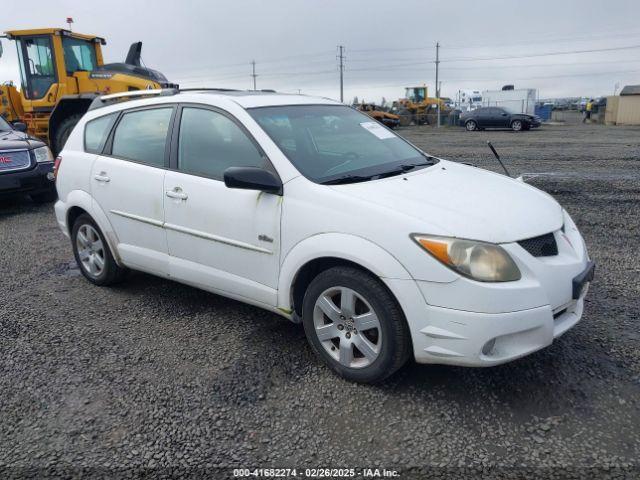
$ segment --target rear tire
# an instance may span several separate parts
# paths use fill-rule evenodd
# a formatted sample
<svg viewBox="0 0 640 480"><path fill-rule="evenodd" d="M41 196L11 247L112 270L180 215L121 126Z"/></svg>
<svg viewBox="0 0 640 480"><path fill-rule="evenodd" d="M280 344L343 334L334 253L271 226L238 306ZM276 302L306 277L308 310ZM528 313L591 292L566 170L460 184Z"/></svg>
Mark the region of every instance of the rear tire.
<svg viewBox="0 0 640 480"><path fill-rule="evenodd" d="M53 146L54 154L57 155L61 152L67 140L73 129L78 122L82 118L83 114L76 114L67 118L61 122L56 131L55 136L53 139Z"/></svg>
<svg viewBox="0 0 640 480"><path fill-rule="evenodd" d="M475 120L470 120L465 123L465 127L467 131L474 131L478 130L478 126Z"/></svg>
<svg viewBox="0 0 640 480"><path fill-rule="evenodd" d="M390 376L405 364L412 352L410 336L404 315L396 300L379 279L354 267L341 266L331 268L321 273L311 282L304 296L302 321L307 338L315 353L336 373L348 380L363 383L377 383Z"/></svg>
<svg viewBox="0 0 640 480"><path fill-rule="evenodd" d="M72 227L71 238L74 256L82 274L92 283L99 286L108 286L122 281L126 274L127 270L118 266L115 261L103 234L97 225L88 214L82 214L77 218Z"/></svg>

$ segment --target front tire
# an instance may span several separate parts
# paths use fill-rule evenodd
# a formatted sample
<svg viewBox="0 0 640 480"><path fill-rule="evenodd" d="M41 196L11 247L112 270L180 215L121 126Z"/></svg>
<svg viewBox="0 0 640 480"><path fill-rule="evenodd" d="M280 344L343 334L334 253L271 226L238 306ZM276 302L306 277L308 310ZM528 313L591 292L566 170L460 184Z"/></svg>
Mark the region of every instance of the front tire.
<svg viewBox="0 0 640 480"><path fill-rule="evenodd" d="M511 124L511 126L512 130L517 132L522 130L523 128L523 122L519 120L514 120Z"/></svg>
<svg viewBox="0 0 640 480"><path fill-rule="evenodd" d="M474 131L478 130L478 126L476 122L474 120L470 120L465 123L465 127L467 131Z"/></svg>
<svg viewBox="0 0 640 480"><path fill-rule="evenodd" d="M411 353L411 341L404 314L393 296L377 278L354 267L333 267L319 274L309 285L303 301L303 324L306 336L314 351L329 367L341 376L351 381L366 383L380 382L391 375L404 365Z"/></svg>
<svg viewBox="0 0 640 480"><path fill-rule="evenodd" d="M99 286L107 286L120 282L124 277L127 271L117 265L103 234L98 226L88 214L83 214L78 217L73 225L71 237L74 256L82 274L92 283Z"/></svg>

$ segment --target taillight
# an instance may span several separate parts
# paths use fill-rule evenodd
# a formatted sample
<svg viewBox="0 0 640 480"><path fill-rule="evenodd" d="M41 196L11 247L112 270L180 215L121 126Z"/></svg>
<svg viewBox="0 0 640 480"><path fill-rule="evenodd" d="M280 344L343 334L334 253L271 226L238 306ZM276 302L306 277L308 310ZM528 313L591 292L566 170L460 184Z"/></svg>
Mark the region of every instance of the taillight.
<svg viewBox="0 0 640 480"><path fill-rule="evenodd" d="M53 173L54 180L55 178L56 180L59 169L60 166L62 161L62 157L61 156L57 156L54 162Z"/></svg>

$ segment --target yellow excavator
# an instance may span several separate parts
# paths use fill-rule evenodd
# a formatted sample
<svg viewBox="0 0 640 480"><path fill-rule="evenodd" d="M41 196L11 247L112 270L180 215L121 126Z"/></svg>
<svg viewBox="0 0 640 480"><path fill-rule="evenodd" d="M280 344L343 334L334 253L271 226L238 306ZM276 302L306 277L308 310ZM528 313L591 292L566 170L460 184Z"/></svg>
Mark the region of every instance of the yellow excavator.
<svg viewBox="0 0 640 480"><path fill-rule="evenodd" d="M6 31L1 37L16 42L20 70L21 86L20 92L11 82L0 85L0 116L10 122L21 122L26 124L28 133L48 143L55 154L60 151L73 128L87 110L95 97L106 94L147 89L176 88L160 72L144 67L141 62L142 42L132 43L124 63L104 64L101 47L107 43L103 38L92 35L86 35L59 28ZM2 54L2 46L0 42L0 57Z"/></svg>
<svg viewBox="0 0 640 480"><path fill-rule="evenodd" d="M431 124L437 121L437 113L438 105L440 105L440 115L448 114L450 110L442 99L428 96L428 88L425 84L421 86L411 87L405 87L405 97L398 100L397 105L401 119L401 125L405 126L415 122L416 125L427 124Z"/></svg>

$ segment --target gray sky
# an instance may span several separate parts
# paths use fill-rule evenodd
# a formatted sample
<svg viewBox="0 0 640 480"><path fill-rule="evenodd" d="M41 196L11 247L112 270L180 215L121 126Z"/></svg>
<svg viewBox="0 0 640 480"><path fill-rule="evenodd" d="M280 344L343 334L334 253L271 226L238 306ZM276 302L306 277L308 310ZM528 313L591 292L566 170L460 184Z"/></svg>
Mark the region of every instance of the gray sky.
<svg viewBox="0 0 640 480"><path fill-rule="evenodd" d="M56 26L65 27L66 16L75 18L74 30L106 37L105 61L123 61L131 42L143 40L143 62L184 86L251 88L250 61L256 59L258 87L338 98L337 44L346 48L345 102L356 96L375 102L402 97L405 86L427 83L434 94L435 70L435 42L440 41L442 95L454 97L459 89L497 89L510 82L518 88L537 88L541 97L612 95L615 84L640 83L640 2L636 0L537 0L533 2L510 0L457 1L373 0L282 0L168 1L110 0L108 10L96 8L94 2L71 0L32 0L20 8L3 9L0 24L1 30ZM3 39L5 54L0 60L0 80L19 81L14 45Z"/></svg>

